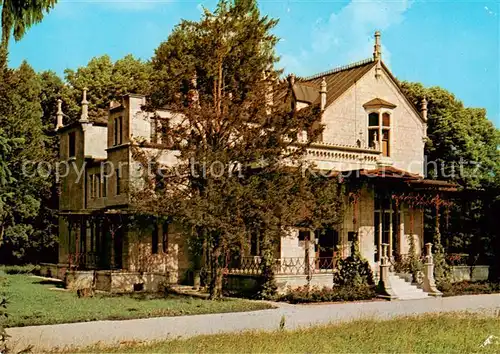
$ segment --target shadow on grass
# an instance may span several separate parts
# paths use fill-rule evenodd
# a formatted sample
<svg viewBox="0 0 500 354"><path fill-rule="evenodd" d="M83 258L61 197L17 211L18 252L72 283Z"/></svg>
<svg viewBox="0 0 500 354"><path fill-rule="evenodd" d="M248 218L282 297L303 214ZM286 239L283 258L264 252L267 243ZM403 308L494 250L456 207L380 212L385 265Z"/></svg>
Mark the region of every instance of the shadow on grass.
<svg viewBox="0 0 500 354"><path fill-rule="evenodd" d="M43 279L39 280L35 280L32 282L33 284L46 285L50 285L57 288L64 288L64 282L59 280L60 281L56 280Z"/></svg>

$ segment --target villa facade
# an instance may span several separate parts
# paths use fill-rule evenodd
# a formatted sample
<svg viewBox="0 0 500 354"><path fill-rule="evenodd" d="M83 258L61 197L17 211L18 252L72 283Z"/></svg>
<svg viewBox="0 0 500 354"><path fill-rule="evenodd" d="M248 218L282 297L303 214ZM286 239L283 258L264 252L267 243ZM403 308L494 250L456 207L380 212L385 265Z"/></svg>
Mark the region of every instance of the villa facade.
<svg viewBox="0 0 500 354"><path fill-rule="evenodd" d="M424 147L427 137L427 102L411 102L404 94L398 82L382 60L380 35L377 31L372 58L305 78L289 76L289 89L293 92L294 108L298 110L313 104L321 105L324 129L321 138L308 146L305 158L313 162L318 170L336 171L347 184L352 178L365 180L363 187L348 203L342 223L335 229L318 232L294 228L283 238L276 253L280 286L302 285L308 273L318 274L314 279L321 284L330 283L335 259L350 256L353 242L357 240L362 255L377 273L385 243L391 259L408 256L410 240L414 240L417 255L424 247L424 215L421 207L441 200L440 194L450 189L451 185L424 179ZM98 270L97 281L104 290L118 288L128 290L154 288L159 281L175 283L192 281L193 271L184 234L173 225L149 225L143 228L127 228L122 217L132 211L130 192L134 179L134 161L132 146L140 140L142 148L154 151L160 148L162 139L169 139L162 133L161 122L153 117L170 118L169 111L158 111L155 116L140 109L146 102L145 96L129 94L119 103L111 103L108 116L100 120L90 120L87 111L87 99L84 91L80 121L67 125L63 125L63 114L59 106L57 131L60 141L60 161L75 167L60 182L59 269L75 267L82 270ZM249 240L250 245L238 264L227 268L228 275L239 276L257 274L260 252L258 240ZM161 150L161 164L175 164L175 151ZM106 165L113 166L113 171L103 170Z"/></svg>

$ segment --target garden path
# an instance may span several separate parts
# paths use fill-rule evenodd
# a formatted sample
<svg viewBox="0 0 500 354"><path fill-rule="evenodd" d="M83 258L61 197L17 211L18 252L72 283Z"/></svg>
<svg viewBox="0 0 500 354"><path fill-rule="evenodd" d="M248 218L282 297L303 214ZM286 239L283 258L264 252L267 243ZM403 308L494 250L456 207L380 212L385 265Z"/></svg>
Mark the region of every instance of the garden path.
<svg viewBox="0 0 500 354"><path fill-rule="evenodd" d="M16 349L24 348L29 345L34 345L33 352L50 350L55 348L89 346L99 342L105 345L113 345L121 342L161 340L225 332L238 332L248 330L261 330L270 331L278 329L283 315L285 319L285 328L288 329L360 319L385 319L416 314L461 311L500 315L500 293L490 295L475 295L400 301L378 301L305 305L294 305L279 303L275 309L248 312L140 319L117 321L104 321L12 328L7 329L11 344Z"/></svg>

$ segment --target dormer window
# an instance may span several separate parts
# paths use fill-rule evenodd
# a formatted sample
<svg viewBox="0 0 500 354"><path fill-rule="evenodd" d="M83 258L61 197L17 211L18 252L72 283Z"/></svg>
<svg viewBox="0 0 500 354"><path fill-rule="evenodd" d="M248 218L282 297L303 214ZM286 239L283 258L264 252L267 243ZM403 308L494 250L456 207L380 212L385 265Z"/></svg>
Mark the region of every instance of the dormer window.
<svg viewBox="0 0 500 354"><path fill-rule="evenodd" d="M389 157L391 152L391 132L392 110L397 106L380 98L376 98L363 105L368 112L368 146L374 149L381 151L383 155Z"/></svg>

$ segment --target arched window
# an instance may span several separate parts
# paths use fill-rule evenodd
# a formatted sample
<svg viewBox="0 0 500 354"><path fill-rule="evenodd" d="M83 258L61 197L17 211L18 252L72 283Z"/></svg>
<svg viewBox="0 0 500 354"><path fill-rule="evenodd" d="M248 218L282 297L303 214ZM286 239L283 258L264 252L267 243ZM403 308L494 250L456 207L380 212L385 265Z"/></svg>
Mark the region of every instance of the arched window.
<svg viewBox="0 0 500 354"><path fill-rule="evenodd" d="M381 149L383 156L390 156L390 138L391 116L389 112L384 112L381 114L378 112L373 112L368 114L368 146L375 149Z"/></svg>

